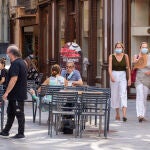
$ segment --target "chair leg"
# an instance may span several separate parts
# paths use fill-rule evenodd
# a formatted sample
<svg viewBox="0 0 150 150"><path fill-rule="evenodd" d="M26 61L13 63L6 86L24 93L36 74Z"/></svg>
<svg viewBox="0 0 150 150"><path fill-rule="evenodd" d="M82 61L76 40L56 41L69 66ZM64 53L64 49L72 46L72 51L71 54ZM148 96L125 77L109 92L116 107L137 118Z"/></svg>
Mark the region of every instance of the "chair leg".
<svg viewBox="0 0 150 150"><path fill-rule="evenodd" d="M88 116L90 117L90 126L92 122L92 116ZM90 108L90 112L91 114L91 110ZM88 118L88 117L87 116L87 118Z"/></svg>
<svg viewBox="0 0 150 150"><path fill-rule="evenodd" d="M78 125L79 127L78 120L78 116L76 115L74 116L75 126L75 137L76 139L79 131L78 129L79 129Z"/></svg>
<svg viewBox="0 0 150 150"><path fill-rule="evenodd" d="M77 134L79 137L80 129L80 115L78 113L77 118L77 124L78 128L77 130Z"/></svg>
<svg viewBox="0 0 150 150"><path fill-rule="evenodd" d="M37 110L37 102L35 103L35 107L34 118L34 122L35 124Z"/></svg>
<svg viewBox="0 0 150 150"><path fill-rule="evenodd" d="M102 116L99 116L99 138L101 136L102 126Z"/></svg>
<svg viewBox="0 0 150 150"><path fill-rule="evenodd" d="M105 114L104 118L105 116L104 121L104 137L107 138L107 112L106 110Z"/></svg>
<svg viewBox="0 0 150 150"><path fill-rule="evenodd" d="M84 117L85 116L81 115L80 126L80 131L79 135L80 133L80 138L82 138L82 133L84 128L83 125L84 127L83 119L84 121Z"/></svg>
<svg viewBox="0 0 150 150"><path fill-rule="evenodd" d="M50 137L52 137L52 131L53 127L52 129L53 123L53 116L54 115L50 114Z"/></svg>
<svg viewBox="0 0 150 150"><path fill-rule="evenodd" d="M33 116L33 123L35 123L36 114L37 108L37 103L33 98L32 100L32 104Z"/></svg>
<svg viewBox="0 0 150 150"><path fill-rule="evenodd" d="M39 125L41 125L41 98L40 96L39 108Z"/></svg>
<svg viewBox="0 0 150 150"><path fill-rule="evenodd" d="M58 122L59 118L58 120L58 115L56 115L56 135L58 135Z"/></svg>
<svg viewBox="0 0 150 150"><path fill-rule="evenodd" d="M109 106L108 111L107 124L107 131L109 131L109 127L110 117L110 107Z"/></svg>

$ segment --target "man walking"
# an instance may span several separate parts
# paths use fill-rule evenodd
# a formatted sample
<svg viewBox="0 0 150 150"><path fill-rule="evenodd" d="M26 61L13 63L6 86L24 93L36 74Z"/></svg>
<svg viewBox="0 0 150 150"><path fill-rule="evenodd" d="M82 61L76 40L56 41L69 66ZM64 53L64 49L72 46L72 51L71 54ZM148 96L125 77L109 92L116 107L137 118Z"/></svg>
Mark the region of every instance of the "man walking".
<svg viewBox="0 0 150 150"><path fill-rule="evenodd" d="M17 46L13 45L12 45L7 48L7 54L10 59L11 63L10 70L9 68L8 75L8 84L5 92L3 96L3 98L4 102L7 98L8 99L7 116L7 121L5 127L1 133L0 131L0 135L3 136L9 136L9 132L11 128L15 118L16 117L18 121L18 134L12 137L17 139L20 138L24 138L25 119L24 110L24 100L27 99L27 69L25 64L21 57L21 55L19 51Z"/></svg>

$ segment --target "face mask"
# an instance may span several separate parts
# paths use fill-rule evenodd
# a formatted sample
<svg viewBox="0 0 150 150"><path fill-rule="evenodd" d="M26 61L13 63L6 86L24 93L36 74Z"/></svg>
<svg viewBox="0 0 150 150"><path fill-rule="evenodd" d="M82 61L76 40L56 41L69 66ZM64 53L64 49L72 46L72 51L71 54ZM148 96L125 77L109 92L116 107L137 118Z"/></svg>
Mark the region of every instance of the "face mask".
<svg viewBox="0 0 150 150"><path fill-rule="evenodd" d="M115 53L119 54L122 53L122 49L116 48L115 51Z"/></svg>
<svg viewBox="0 0 150 150"><path fill-rule="evenodd" d="M148 49L146 48L142 48L141 51L143 54L147 54L148 53Z"/></svg>

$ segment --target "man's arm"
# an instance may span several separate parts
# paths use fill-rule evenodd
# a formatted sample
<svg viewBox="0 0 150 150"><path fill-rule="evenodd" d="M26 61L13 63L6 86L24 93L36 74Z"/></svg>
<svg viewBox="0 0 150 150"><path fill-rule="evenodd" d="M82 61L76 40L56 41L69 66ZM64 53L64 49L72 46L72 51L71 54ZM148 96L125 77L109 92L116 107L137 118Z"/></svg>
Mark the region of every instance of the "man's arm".
<svg viewBox="0 0 150 150"><path fill-rule="evenodd" d="M1 82L0 80L0 84L3 84L5 81L5 77L2 77Z"/></svg>
<svg viewBox="0 0 150 150"><path fill-rule="evenodd" d="M83 84L83 83L80 72L78 71L76 71L76 78L77 80L72 82L72 85L75 86L82 86Z"/></svg>
<svg viewBox="0 0 150 150"><path fill-rule="evenodd" d="M82 79L77 80L79 81L73 81L72 85L75 86L82 86L83 84L83 83Z"/></svg>
<svg viewBox="0 0 150 150"><path fill-rule="evenodd" d="M4 94L2 98L4 99L2 100L6 100L8 95L14 87L18 79L18 76L15 76L11 77L11 78L9 82L8 86L5 93Z"/></svg>

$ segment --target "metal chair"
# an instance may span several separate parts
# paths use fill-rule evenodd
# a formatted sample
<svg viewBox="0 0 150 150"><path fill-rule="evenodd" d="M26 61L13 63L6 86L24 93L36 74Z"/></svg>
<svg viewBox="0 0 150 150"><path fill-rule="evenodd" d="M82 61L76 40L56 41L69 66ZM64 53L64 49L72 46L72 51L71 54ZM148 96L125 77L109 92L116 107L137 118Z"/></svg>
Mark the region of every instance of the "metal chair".
<svg viewBox="0 0 150 150"><path fill-rule="evenodd" d="M61 91L59 90L64 89L64 86L57 86L45 85L41 85L40 88L41 88L41 92L37 95L39 95L39 124L41 124L41 115L42 109L41 111L42 102L42 98L47 95L51 95L51 96L56 92ZM43 105L47 105L49 108L49 104L44 103L46 104Z"/></svg>
<svg viewBox="0 0 150 150"><path fill-rule="evenodd" d="M111 89L109 88L102 88L94 86L89 86L88 88L87 86L87 91L99 91L107 94L108 96L108 101L107 99L108 105L108 110L107 108L108 113L108 117L107 120L108 118L107 123L107 129L109 132L109 128L110 116L110 101L111 93ZM97 124L97 120L95 117L95 126ZM90 119L90 124L91 122L91 117Z"/></svg>
<svg viewBox="0 0 150 150"><path fill-rule="evenodd" d="M75 137L77 137L78 121L78 92L74 92L70 91L72 92L59 92L55 93L52 97L52 102L49 104L50 108L49 114L50 118L48 128L48 132L52 138L52 131L53 121L54 121L56 133L56 135L58 134L60 125L63 118L63 116L73 116L74 120L75 128ZM68 104L71 104L72 106L71 108ZM55 106L55 108L52 107ZM56 117L55 118L55 119L52 118Z"/></svg>
<svg viewBox="0 0 150 150"><path fill-rule="evenodd" d="M0 107L1 121L1 132L3 130L4 120L4 102L2 98L3 94L4 94L4 90L2 85L0 85L0 103L1 101Z"/></svg>
<svg viewBox="0 0 150 150"><path fill-rule="evenodd" d="M82 137L82 134L84 130L86 127L86 120L88 116L95 116L100 118L99 121L99 135L100 137L100 133L102 129L101 124L102 126L101 118L104 117L104 137L107 138L107 124L108 110L107 112L108 106L108 101L107 103L108 95L106 93L92 92L83 92L82 94L81 103L81 107L80 111L81 109L80 116L80 137Z"/></svg>
<svg viewBox="0 0 150 150"><path fill-rule="evenodd" d="M37 106L37 101L36 100L32 98L33 99L31 100L27 100L24 102L32 102L32 106L33 116L33 122L35 123L36 118ZM34 80L28 80L27 83L27 90L28 92L31 96L32 97L32 96L29 91L31 89L35 90L36 93L36 88L37 86Z"/></svg>
<svg viewBox="0 0 150 150"><path fill-rule="evenodd" d="M43 73L39 73L37 85L40 86L42 83L43 76L44 74Z"/></svg>
<svg viewBox="0 0 150 150"><path fill-rule="evenodd" d="M64 88L68 90L81 91L86 91L87 87L88 86L68 86Z"/></svg>

